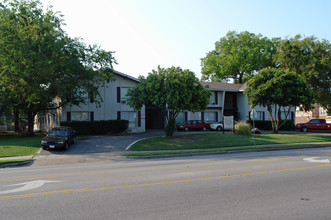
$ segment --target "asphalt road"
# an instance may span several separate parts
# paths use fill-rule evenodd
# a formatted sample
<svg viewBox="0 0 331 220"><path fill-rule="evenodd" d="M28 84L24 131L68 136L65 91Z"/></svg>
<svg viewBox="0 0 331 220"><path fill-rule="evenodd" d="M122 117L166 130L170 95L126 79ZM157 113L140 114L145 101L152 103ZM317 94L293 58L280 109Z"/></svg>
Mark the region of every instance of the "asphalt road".
<svg viewBox="0 0 331 220"><path fill-rule="evenodd" d="M331 148L321 148L319 149L307 149L204 156L145 160L115 160L99 163L81 163L70 165L37 166L5 169L0 169L0 205L1 219L111 219L278 219L322 219L331 220Z"/></svg>

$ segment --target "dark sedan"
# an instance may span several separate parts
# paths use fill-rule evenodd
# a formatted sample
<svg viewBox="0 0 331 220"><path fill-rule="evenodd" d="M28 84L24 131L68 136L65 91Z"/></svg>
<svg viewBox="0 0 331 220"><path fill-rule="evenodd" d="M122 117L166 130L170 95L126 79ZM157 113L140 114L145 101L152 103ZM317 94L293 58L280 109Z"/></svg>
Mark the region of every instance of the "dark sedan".
<svg viewBox="0 0 331 220"><path fill-rule="evenodd" d="M76 133L72 128L68 127L54 127L47 135L47 136L42 139L41 144L43 149L53 149L60 148L62 149L67 150L70 144L74 144L76 140Z"/></svg>
<svg viewBox="0 0 331 220"><path fill-rule="evenodd" d="M208 123L206 123L200 120L190 120L182 124L177 125L177 129L180 131L199 130L207 131L205 130L210 129L210 124Z"/></svg>

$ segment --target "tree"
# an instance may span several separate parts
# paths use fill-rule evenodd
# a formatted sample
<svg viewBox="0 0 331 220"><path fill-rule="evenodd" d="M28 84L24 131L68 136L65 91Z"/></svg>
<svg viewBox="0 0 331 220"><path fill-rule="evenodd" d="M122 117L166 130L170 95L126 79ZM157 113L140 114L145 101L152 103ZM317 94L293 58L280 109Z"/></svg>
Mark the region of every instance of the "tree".
<svg viewBox="0 0 331 220"><path fill-rule="evenodd" d="M293 38L287 39L280 42L276 53L274 59L280 66L296 73L302 77L307 82L308 86L312 87L316 97L316 101L331 112L331 71L330 73L331 65L331 44L326 40L319 41L315 36L303 38L299 35L298 35Z"/></svg>
<svg viewBox="0 0 331 220"><path fill-rule="evenodd" d="M153 70L146 78L141 76L140 78L140 82L136 87L129 90L128 93L129 98L128 101L128 105L137 110L141 109L142 105L148 105L158 107L162 109L166 122L166 136L172 136L175 128L175 120L179 112L187 110L188 111L197 112L206 109L210 95L210 92L205 89L199 82L194 73L189 70L183 70L179 67L163 68L159 66L157 70Z"/></svg>
<svg viewBox="0 0 331 220"><path fill-rule="evenodd" d="M243 83L257 71L269 66L273 67L274 65L272 56L275 54L277 45L280 40L278 37L271 40L259 34L257 35L247 32L247 31L239 33L230 30L227 35L215 43L215 49L208 53L205 58L201 58L202 74L202 79L205 80L210 79L213 81L220 81L229 78L234 79L235 83Z"/></svg>
<svg viewBox="0 0 331 220"><path fill-rule="evenodd" d="M248 101L252 109L258 105L266 107L271 117L273 133L278 133L278 129L284 125L292 108L298 106L302 109L306 110L310 110L314 101L314 96L312 90L307 85L303 78L299 76L294 72L280 68L265 68L260 71L253 77L247 81L247 88L244 93L247 95ZM285 119L281 125L280 120L281 109L285 114ZM274 107L274 115L272 110Z"/></svg>
<svg viewBox="0 0 331 220"><path fill-rule="evenodd" d="M44 11L39 1L27 0L25 1L13 0L4 5L0 5L0 91L1 98L8 104L7 108L11 108L22 111L27 115L28 119L29 135L33 134L34 117L39 112L58 108L68 103L76 105L86 100L88 96L94 96L96 100L101 100L97 88L105 82L111 80L112 74L112 63L116 62L113 56L113 52L104 51L97 45L90 46L83 43L78 38L72 39L61 29L63 22L50 8Z"/></svg>

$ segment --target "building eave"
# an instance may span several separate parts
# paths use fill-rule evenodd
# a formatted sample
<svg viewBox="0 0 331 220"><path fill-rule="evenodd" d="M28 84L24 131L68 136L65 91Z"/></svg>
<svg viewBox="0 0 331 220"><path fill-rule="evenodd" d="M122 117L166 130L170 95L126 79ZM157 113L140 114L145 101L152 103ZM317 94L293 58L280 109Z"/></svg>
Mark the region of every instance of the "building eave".
<svg viewBox="0 0 331 220"><path fill-rule="evenodd" d="M123 73L115 70L113 70L114 75L115 74L131 80L139 83L140 82L139 79Z"/></svg>

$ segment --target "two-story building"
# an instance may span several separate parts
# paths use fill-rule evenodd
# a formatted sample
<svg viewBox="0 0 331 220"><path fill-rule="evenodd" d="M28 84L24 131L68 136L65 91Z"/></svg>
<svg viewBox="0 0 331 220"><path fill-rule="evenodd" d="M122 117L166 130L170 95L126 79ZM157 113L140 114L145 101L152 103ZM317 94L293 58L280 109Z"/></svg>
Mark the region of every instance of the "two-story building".
<svg viewBox="0 0 331 220"><path fill-rule="evenodd" d="M103 100L100 106L97 106L93 99L89 99L86 104L80 104L79 106L73 105L67 105L62 108L44 115L39 114L36 118L35 126L35 130L47 131L51 128L59 125L60 121L87 121L112 120L121 119L130 121L128 131L136 133L141 132L145 132L145 106L140 111L136 111L127 105L126 101L128 97L126 96L128 89L136 86L139 82L139 80L133 77L117 71L114 71L114 80L102 86L100 86L99 91Z"/></svg>
<svg viewBox="0 0 331 220"><path fill-rule="evenodd" d="M233 84L217 82L200 82L204 87L212 93L210 99L209 104L206 110L202 112L183 112L179 114L176 120L176 123L182 123L188 120L202 120L208 122L218 122L223 120L223 116L234 116L234 120L251 120L251 109L249 105L247 100L247 96L244 94L244 90L247 88L245 84ZM266 107L259 106L254 107L255 113L255 120L270 120L271 117ZM294 120L295 114L295 109L293 109L289 115L288 119ZM285 113L282 111L281 118L285 119Z"/></svg>
<svg viewBox="0 0 331 220"><path fill-rule="evenodd" d="M83 121L106 120L123 119L129 121L129 132L144 132L148 129L163 129L165 126L165 121L162 112L159 108L148 106L144 106L140 111L136 111L127 105L126 101L128 97L126 95L129 88L133 88L139 83L138 79L114 70L114 80L100 87L99 90L103 100L99 108L93 100L88 100L88 103L77 106L69 105L45 115L39 115L36 120L35 129L38 130L46 131L55 126L59 125L60 121ZM246 88L246 84L233 84L217 82L200 82L205 88L211 92L208 108L202 112L191 112L187 111L179 113L176 119L176 123L182 123L189 120L202 120L210 123L222 121L224 116L234 116L235 120L251 120L251 110L244 92ZM271 120L270 115L266 108L259 106L255 106L255 120ZM293 109L288 118L294 120L295 114L295 109ZM283 112L280 117L285 118L285 114Z"/></svg>

